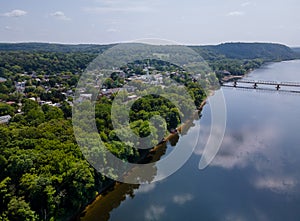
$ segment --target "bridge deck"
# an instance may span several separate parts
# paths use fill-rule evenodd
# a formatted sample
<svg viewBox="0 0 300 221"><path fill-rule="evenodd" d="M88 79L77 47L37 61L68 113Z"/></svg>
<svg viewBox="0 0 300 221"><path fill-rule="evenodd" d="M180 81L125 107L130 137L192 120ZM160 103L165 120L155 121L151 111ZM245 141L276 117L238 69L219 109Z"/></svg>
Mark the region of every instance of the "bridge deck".
<svg viewBox="0 0 300 221"><path fill-rule="evenodd" d="M222 85L222 87L234 88L243 89L251 90L255 89L256 90L268 91L273 92L271 91L278 92L293 93L295 93L300 94L300 90L276 90L276 88L272 89L274 88L260 88L262 87L258 88L260 87L257 88L244 86L240 86L226 85Z"/></svg>
<svg viewBox="0 0 300 221"><path fill-rule="evenodd" d="M229 84L229 83L222 84L222 86L226 87L230 87L246 89L269 90L267 91L277 91L293 93L299 93L300 95L300 82L278 82L274 81L256 80L236 80L238 81L233 81L233 84ZM273 88L263 87L259 87L259 85L276 86ZM284 88L284 89L282 88L283 86ZM299 87L299 91L298 89Z"/></svg>
<svg viewBox="0 0 300 221"><path fill-rule="evenodd" d="M252 80L239 80L234 82L236 82L236 83L253 84L260 85L258 84L265 85L274 85L293 87L300 87L300 82L282 82L270 81L256 80L258 81Z"/></svg>

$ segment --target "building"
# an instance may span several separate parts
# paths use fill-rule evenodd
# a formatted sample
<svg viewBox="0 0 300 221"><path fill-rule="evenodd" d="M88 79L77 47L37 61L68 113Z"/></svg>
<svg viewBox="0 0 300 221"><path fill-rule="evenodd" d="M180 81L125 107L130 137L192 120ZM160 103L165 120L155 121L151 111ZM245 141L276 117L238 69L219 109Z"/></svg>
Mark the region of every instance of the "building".
<svg viewBox="0 0 300 221"><path fill-rule="evenodd" d="M100 97L104 96L109 97L111 97L111 95L119 92L119 91L123 91L125 89L121 88L112 88L110 89L102 89L100 93Z"/></svg>
<svg viewBox="0 0 300 221"><path fill-rule="evenodd" d="M9 115L3 115L5 116L0 116L0 124L8 123L11 118L11 116Z"/></svg>
<svg viewBox="0 0 300 221"><path fill-rule="evenodd" d="M80 94L77 100L76 101L76 102L81 103L81 102L89 100L92 101L92 94Z"/></svg>

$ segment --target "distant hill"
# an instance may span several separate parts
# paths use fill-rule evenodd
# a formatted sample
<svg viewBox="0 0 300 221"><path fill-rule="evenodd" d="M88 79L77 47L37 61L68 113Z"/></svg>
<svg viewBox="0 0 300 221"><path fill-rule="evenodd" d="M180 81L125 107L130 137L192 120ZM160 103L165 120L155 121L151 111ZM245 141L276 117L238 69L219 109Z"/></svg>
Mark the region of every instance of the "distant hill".
<svg viewBox="0 0 300 221"><path fill-rule="evenodd" d="M73 45L69 44L65 44L43 43L0 43L0 51L26 51L28 52L32 51L43 52L56 52L67 53L74 52L95 53L100 53L109 48L115 45L111 44L112 45L106 45L84 44Z"/></svg>
<svg viewBox="0 0 300 221"><path fill-rule="evenodd" d="M300 48L294 48L292 49L284 45L271 43L226 43L218 45L196 46L188 46L198 52L205 60L214 60L227 58L232 59L254 59L258 58L262 59L266 61L273 61L288 60L298 58L300 58ZM55 52L68 53L73 52L94 53L101 53L116 44L105 45L85 44L72 45L68 44L37 43L0 43L0 51L25 51L29 52L33 51L40 52Z"/></svg>
<svg viewBox="0 0 300 221"><path fill-rule="evenodd" d="M295 47L291 48L293 52L297 54L299 59L300 57L300 47Z"/></svg>
<svg viewBox="0 0 300 221"><path fill-rule="evenodd" d="M258 58L263 59L267 61L272 61L289 60L298 57L297 53L290 48L284 45L271 43L225 43L220 45L198 46L191 46L196 50L206 59L212 59L215 57L224 57L232 59L254 59Z"/></svg>

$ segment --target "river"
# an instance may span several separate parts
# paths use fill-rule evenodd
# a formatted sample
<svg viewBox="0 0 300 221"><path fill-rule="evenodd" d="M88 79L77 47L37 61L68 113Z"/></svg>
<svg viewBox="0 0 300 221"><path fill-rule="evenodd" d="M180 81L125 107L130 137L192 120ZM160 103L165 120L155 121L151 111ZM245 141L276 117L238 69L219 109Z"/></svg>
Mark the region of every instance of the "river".
<svg viewBox="0 0 300 221"><path fill-rule="evenodd" d="M121 184L88 207L80 219L86 221L100 221L104 220L121 221L161 220L172 221L179 221L183 220L196 221L243 220L280 221L284 220L295 221L300 219L300 138L299 134L300 124L300 95L291 94L274 91L245 90L223 87L223 91L227 108L227 125L224 140L216 157L208 168L202 170L198 169L199 161L210 130L210 109L209 104L204 107L200 121L195 123L201 126L201 137L193 154L186 164L174 174L162 181L146 185L133 185ZM291 81L300 82L300 60L269 64L251 73L244 78L254 80ZM167 146L167 154L173 147Z"/></svg>

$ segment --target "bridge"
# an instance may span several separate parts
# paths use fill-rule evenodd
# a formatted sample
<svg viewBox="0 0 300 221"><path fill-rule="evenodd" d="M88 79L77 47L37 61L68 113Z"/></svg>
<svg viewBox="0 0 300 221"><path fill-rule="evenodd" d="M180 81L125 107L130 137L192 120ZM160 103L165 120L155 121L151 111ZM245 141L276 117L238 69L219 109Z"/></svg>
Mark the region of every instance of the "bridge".
<svg viewBox="0 0 300 221"><path fill-rule="evenodd" d="M300 93L300 82L279 82L275 81L257 80L251 80L244 79L240 80L235 80L232 82L221 82L222 87L231 87L238 88L251 89L280 91L294 93Z"/></svg>

